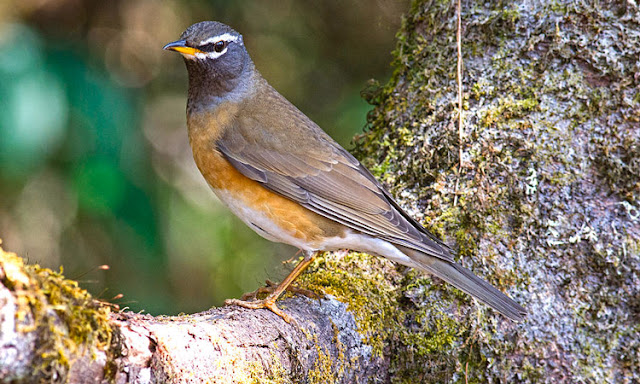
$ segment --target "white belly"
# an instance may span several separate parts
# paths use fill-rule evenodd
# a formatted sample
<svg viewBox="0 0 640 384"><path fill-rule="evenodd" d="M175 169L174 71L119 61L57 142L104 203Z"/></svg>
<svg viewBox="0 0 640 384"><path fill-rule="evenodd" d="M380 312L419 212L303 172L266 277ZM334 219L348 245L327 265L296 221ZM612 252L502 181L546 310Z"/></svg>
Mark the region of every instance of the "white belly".
<svg viewBox="0 0 640 384"><path fill-rule="evenodd" d="M276 242L288 244L307 251L316 251L310 245L300 239L293 236L293 233L289 233L277 226L275 222L269 218L263 212L249 208L241 199L236 197L227 190L221 189L212 189L217 197L239 218L248 226L265 239Z"/></svg>
<svg viewBox="0 0 640 384"><path fill-rule="evenodd" d="M328 238L320 244L313 244L306 242L302 239L295 237L293 233L288 233L277 225L262 212L247 207L245 203L227 190L221 189L213 189L214 192L225 205L248 226L265 239L291 245L305 251L334 251L340 249L348 249L385 257L393 261L412 267L416 267L415 263L406 255L396 248L392 243L367 235L353 231L347 230L344 237L334 237Z"/></svg>

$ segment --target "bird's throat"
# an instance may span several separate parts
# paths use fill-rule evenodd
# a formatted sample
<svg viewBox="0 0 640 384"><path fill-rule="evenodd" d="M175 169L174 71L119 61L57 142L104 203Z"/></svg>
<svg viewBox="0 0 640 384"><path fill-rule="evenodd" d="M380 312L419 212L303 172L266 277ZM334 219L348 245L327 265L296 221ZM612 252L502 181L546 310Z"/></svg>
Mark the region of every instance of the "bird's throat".
<svg viewBox="0 0 640 384"><path fill-rule="evenodd" d="M187 108L187 113L200 113L213 110L219 106L228 102L237 103L246 97L250 88L250 83L253 76L230 76L226 73L218 71L214 66L208 65L204 65L196 60L191 60L185 59L189 75L189 84ZM246 71L252 68L245 68Z"/></svg>

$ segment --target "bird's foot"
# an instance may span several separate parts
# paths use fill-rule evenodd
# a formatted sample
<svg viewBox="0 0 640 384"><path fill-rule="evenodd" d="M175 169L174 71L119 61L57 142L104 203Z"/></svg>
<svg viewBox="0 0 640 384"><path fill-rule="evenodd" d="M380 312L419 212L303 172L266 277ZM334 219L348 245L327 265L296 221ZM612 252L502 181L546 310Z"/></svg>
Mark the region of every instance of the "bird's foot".
<svg viewBox="0 0 640 384"><path fill-rule="evenodd" d="M260 287L252 292L246 293L242 295L241 300L245 301L250 300L256 300L259 296L264 295L269 295L275 292L278 287L278 284L272 281L267 279L265 282L266 286ZM300 294L312 299L319 299L322 297L315 292L302 288L300 288L289 285L285 290L295 294Z"/></svg>
<svg viewBox="0 0 640 384"><path fill-rule="evenodd" d="M291 283L307 268L314 258L315 253L311 252L305 252L305 256L279 285L267 281L267 287L260 288L255 292L242 298L247 298L254 297L258 294L271 292L265 299L253 301L249 301L233 299L226 300L224 305L236 305L251 309L258 309L265 308L270 310L288 323L291 323L293 319L277 307L275 303L278 298L284 291L289 290L299 293L307 294L311 291L303 290L296 288L291 288Z"/></svg>
<svg viewBox="0 0 640 384"><path fill-rule="evenodd" d="M275 314L281 317L285 322L290 323L293 321L292 317L287 314L277 307L275 303L277 297L271 295L266 298L262 300L250 301L241 300L235 299L229 299L225 300L224 305L235 305L250 309L261 309L265 308L270 310Z"/></svg>

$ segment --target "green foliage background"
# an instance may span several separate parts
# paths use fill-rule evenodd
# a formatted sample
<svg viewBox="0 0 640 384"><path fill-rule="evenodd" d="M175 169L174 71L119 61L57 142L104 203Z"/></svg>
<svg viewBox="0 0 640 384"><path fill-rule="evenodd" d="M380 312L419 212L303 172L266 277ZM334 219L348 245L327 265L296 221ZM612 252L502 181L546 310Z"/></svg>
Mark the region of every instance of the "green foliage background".
<svg viewBox="0 0 640 384"><path fill-rule="evenodd" d="M285 273L279 262L294 256L296 250L262 240L231 215L214 198L193 164L185 128L186 74L181 58L160 49L192 23L206 19L223 21L241 32L258 68L275 87L347 147L352 136L362 130L369 107L359 96L370 77L384 81L390 74L390 54L407 0L297 2L293 1L164 1L138 0L98 2L85 0L11 0L0 3L0 235L5 249L20 253L31 262L54 268L63 267L66 276L78 280L96 296L108 300L121 293L117 302L132 309L165 314L202 310L257 287L265 278L278 279Z"/></svg>

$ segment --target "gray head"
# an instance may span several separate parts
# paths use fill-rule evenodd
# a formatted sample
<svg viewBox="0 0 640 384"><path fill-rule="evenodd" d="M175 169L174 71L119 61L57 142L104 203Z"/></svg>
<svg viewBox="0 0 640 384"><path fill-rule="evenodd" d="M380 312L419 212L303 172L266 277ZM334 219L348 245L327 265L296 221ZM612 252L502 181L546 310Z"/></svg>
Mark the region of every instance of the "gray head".
<svg viewBox="0 0 640 384"><path fill-rule="evenodd" d="M189 101L206 101L217 103L222 99L232 97L245 86L246 81L253 70L253 64L244 45L242 35L226 25L218 22L204 21L193 25L183 32L179 40L168 44L163 49L172 50L181 53L184 58L189 75Z"/></svg>

